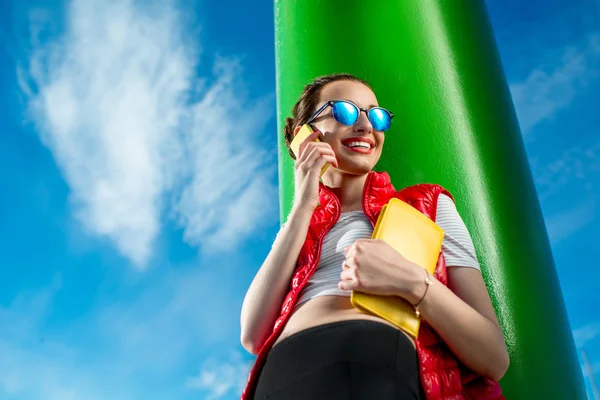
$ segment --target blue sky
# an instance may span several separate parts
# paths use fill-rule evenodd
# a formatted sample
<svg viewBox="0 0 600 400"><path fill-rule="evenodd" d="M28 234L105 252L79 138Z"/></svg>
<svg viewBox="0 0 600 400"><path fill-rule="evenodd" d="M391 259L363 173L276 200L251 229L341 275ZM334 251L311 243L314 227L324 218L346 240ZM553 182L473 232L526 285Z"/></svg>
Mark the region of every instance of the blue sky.
<svg viewBox="0 0 600 400"><path fill-rule="evenodd" d="M273 20L272 1L256 1L249 12L243 2L161 2L54 0L20 2L7 0L0 5L0 278L0 399L236 399L252 359L239 344L239 312L245 291L269 249L278 227ZM600 196L600 116L595 110L600 90L600 6L596 0L547 1L488 0L489 9L521 124L576 341L588 353L597 381L600 377L600 297L594 289L600 277L595 254Z"/></svg>

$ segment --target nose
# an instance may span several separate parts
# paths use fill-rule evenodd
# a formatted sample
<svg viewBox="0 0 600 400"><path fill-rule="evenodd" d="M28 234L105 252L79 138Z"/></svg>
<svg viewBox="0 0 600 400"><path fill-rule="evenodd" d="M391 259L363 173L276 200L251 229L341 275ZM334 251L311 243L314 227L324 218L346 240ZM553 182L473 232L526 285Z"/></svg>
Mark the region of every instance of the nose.
<svg viewBox="0 0 600 400"><path fill-rule="evenodd" d="M359 117L355 124L354 125L354 130L360 132L366 133L370 133L373 131L373 127L367 115L367 111L365 110L360 110L359 113Z"/></svg>

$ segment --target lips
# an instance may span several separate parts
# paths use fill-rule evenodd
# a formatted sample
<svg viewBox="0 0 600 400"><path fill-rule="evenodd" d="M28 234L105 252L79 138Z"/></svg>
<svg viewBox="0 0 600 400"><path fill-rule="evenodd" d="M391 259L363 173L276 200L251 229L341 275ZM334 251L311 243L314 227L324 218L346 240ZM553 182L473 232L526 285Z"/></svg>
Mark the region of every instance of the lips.
<svg viewBox="0 0 600 400"><path fill-rule="evenodd" d="M374 146L374 143L372 139L364 137L350 137L352 138L347 138L341 141L345 148L351 151L360 153L365 154L370 154ZM359 143L368 144L369 147L351 147L349 146L354 143L355 144Z"/></svg>
<svg viewBox="0 0 600 400"><path fill-rule="evenodd" d="M374 142L372 139L365 137L352 137L344 139L341 141L345 146L353 142L364 142L369 143L371 149L375 146Z"/></svg>

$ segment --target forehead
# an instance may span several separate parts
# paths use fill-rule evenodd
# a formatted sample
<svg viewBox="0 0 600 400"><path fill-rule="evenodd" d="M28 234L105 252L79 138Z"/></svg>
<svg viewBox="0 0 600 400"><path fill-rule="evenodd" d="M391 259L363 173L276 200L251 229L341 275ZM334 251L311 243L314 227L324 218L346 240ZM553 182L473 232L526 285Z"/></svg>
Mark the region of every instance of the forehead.
<svg viewBox="0 0 600 400"><path fill-rule="evenodd" d="M320 98L321 102L324 102L330 100L349 100L351 101L360 107L368 108L369 107L378 105L376 97L372 90L360 82L348 81L339 81L330 83L323 87Z"/></svg>

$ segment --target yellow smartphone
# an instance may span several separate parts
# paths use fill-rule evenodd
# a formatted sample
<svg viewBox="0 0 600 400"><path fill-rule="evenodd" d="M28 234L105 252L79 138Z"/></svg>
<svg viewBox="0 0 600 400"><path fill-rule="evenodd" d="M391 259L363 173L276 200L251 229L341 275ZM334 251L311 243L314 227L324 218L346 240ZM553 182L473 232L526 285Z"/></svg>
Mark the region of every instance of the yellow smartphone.
<svg viewBox="0 0 600 400"><path fill-rule="evenodd" d="M313 128L308 124L304 124L298 132L293 140L290 145L292 151L296 157L296 160L298 157L299 147L302 142L310 135L314 132ZM330 165L328 162L322 169L320 174L321 178L322 176ZM319 138L317 138L313 141L320 142Z"/></svg>

